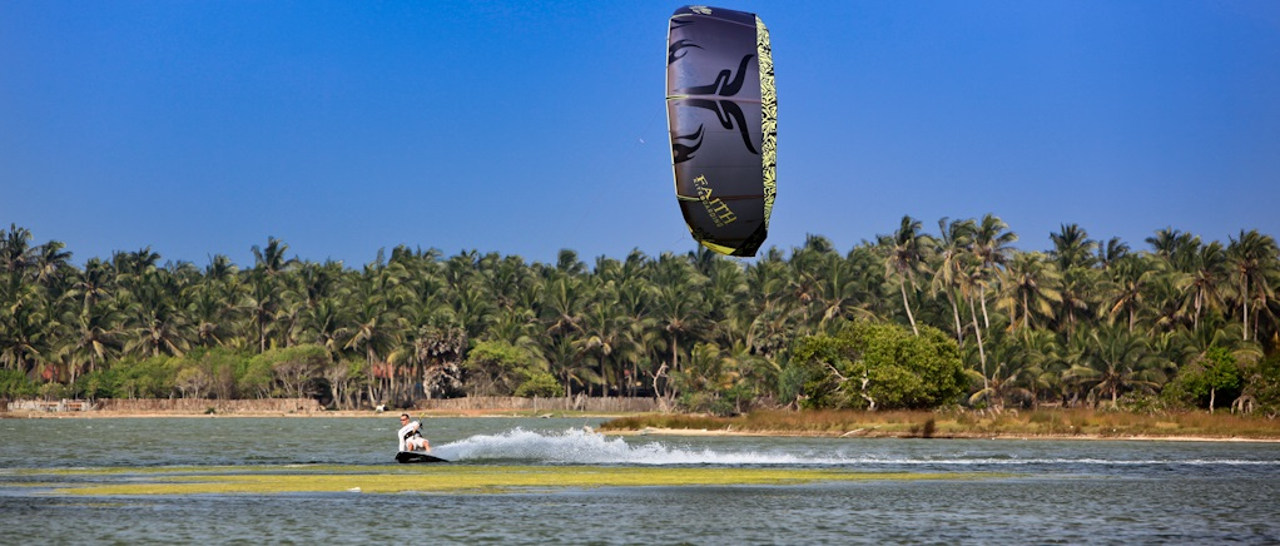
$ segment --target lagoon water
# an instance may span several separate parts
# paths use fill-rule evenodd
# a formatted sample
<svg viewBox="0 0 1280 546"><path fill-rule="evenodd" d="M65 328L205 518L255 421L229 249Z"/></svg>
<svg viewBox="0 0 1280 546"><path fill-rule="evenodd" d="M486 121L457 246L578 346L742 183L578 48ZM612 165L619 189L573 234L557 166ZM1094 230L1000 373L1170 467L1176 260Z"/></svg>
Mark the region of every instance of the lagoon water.
<svg viewBox="0 0 1280 546"><path fill-rule="evenodd" d="M981 478L931 481L885 480L774 486L610 487L488 493L291 493L268 495L70 496L33 482L50 469L231 466L317 465L393 465L395 416L371 418L174 418L0 419L0 544L117 543L311 543L828 544L868 543L1151 544L1280 544L1280 444L1240 442L822 439L742 437L613 437L583 432L583 425L598 426L600 419L432 418L425 423L437 455L464 463L486 465L631 465L746 466L938 473L992 473Z"/></svg>

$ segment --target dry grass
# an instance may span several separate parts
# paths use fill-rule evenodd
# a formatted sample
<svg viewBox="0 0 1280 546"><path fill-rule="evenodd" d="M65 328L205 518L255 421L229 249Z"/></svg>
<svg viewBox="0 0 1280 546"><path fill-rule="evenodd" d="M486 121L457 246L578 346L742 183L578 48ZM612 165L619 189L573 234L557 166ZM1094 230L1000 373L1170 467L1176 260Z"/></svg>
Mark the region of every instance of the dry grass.
<svg viewBox="0 0 1280 546"><path fill-rule="evenodd" d="M633 431L651 429L699 430L745 433L833 436L917 437L1061 436L1078 437L1137 437L1235 439L1280 439L1280 420L1237 415L1229 413L1185 412L1154 414L1083 409L1040 409L1028 411L948 411L944 412L902 411L865 412L847 411L760 411L729 418L679 414L630 416L609 421L598 427L603 431Z"/></svg>

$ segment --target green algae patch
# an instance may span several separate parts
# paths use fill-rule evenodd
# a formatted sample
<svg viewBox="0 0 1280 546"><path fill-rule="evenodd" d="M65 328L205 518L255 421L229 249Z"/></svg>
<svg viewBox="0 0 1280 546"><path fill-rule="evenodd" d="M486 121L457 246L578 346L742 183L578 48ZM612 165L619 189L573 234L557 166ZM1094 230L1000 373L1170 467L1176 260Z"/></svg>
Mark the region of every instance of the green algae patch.
<svg viewBox="0 0 1280 546"><path fill-rule="evenodd" d="M814 483L889 480L946 480L989 478L997 475L977 473L872 473L827 469L689 467L536 466L437 465L404 471L375 467L336 472L331 468L290 469L285 472L212 471L207 469L173 469L165 474L124 475L118 480L108 479L89 484L77 483L52 487L52 494L104 496L313 493L493 493L574 488L772 485L794 485Z"/></svg>

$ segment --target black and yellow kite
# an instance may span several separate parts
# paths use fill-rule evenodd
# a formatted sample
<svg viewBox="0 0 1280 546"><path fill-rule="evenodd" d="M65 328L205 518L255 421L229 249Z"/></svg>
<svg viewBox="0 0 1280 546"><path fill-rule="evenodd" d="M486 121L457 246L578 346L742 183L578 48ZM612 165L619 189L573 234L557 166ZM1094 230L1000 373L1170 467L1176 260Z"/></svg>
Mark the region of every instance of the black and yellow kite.
<svg viewBox="0 0 1280 546"><path fill-rule="evenodd" d="M711 250L732 256L754 256L765 240L776 191L776 98L769 32L756 14L702 6L688 6L678 9L670 19L668 39L667 107L677 199L694 239Z"/></svg>

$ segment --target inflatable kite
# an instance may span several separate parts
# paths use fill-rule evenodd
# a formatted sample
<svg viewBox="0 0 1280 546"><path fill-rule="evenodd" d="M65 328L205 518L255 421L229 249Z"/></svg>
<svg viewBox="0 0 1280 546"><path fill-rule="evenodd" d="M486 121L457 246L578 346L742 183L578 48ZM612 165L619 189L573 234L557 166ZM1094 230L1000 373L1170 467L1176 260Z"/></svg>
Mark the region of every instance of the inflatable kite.
<svg viewBox="0 0 1280 546"><path fill-rule="evenodd" d="M667 109L677 201L693 238L711 250L733 256L754 256L765 240L776 191L776 97L768 29L755 14L702 6L688 6L678 9L670 19L668 39Z"/></svg>

